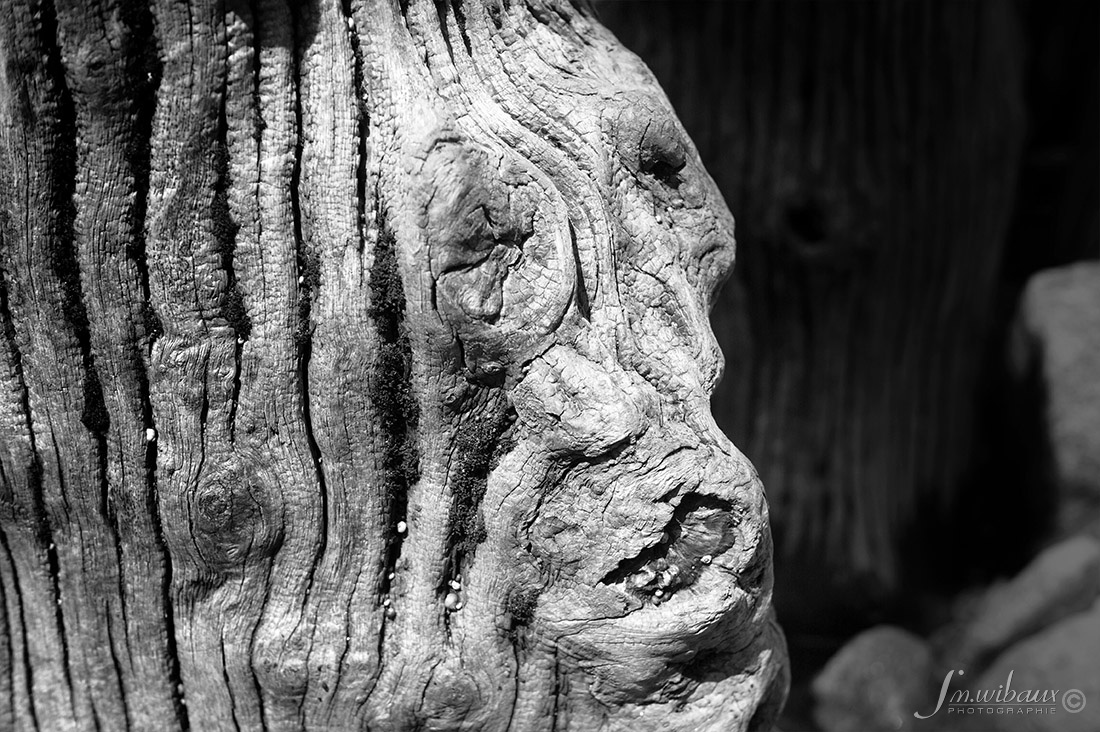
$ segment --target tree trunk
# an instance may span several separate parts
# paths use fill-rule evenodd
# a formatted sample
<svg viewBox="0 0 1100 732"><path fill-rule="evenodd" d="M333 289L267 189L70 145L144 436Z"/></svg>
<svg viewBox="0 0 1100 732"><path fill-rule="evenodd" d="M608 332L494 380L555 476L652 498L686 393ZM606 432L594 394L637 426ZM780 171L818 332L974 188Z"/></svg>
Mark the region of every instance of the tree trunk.
<svg viewBox="0 0 1100 732"><path fill-rule="evenodd" d="M732 263L732 219L650 73L580 7L559 2L320 0L98 2L5 0L0 63L0 254L4 366L0 429L0 729L740 730L768 728L786 692L785 652L771 612L771 547L762 488L751 465L718 431L708 409L721 358L706 319L714 292Z"/></svg>
<svg viewBox="0 0 1100 732"><path fill-rule="evenodd" d="M634 3L609 0L599 6L608 26L653 66L737 215L742 252L737 276L715 307L715 330L732 368L714 396L717 421L757 461L774 509L779 555L813 571L785 576L796 581L791 611L809 607L805 582L836 586L836 577L868 579L880 588L897 589L904 549L921 509L949 505L965 486L974 465L974 414L1023 137L1022 48L1013 2L813 2L772 0L645 2L644 19ZM944 536L922 534L916 543L923 559ZM848 593L824 592L819 595L834 604Z"/></svg>

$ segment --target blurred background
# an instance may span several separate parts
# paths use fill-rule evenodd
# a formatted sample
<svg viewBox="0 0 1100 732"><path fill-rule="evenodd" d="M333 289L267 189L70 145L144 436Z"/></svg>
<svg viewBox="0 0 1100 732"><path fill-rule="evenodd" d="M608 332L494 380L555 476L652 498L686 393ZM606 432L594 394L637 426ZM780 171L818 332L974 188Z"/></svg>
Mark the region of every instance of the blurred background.
<svg viewBox="0 0 1100 732"><path fill-rule="evenodd" d="M1037 0L922 2L907 0L598 0L600 18L658 77L737 219L738 267L711 315L728 367L713 403L718 423L755 464L767 488L775 538L776 604L789 641L794 685L781 730L920 729L910 713L941 685L946 668L968 668L975 679L1024 654L1032 660L1064 641L1079 658L1061 659L1058 673L1077 674L1062 685L1095 692L1090 713L1050 718L1051 729L1100 731L1100 605L1100 506L1100 2ZM1023 729L1015 721L985 722L975 729ZM1033 677L1054 683L1051 669L1037 668ZM1086 622L1085 640L1066 624Z"/></svg>

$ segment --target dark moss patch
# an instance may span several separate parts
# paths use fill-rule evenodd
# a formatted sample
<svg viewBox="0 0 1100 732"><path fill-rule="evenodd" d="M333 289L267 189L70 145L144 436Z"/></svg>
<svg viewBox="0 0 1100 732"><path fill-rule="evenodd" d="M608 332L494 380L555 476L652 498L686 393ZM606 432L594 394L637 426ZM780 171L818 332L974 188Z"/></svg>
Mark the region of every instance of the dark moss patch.
<svg viewBox="0 0 1100 732"><path fill-rule="evenodd" d="M251 334L251 323L238 284L234 266L234 254L239 226L232 218L228 202L229 168L229 154L225 139L225 112L224 104L220 114L219 142L214 148L214 164L217 176L211 208L215 249L221 260L222 269L226 272L227 282L221 305L221 315L234 330L239 339L247 341Z"/></svg>
<svg viewBox="0 0 1100 732"><path fill-rule="evenodd" d="M419 477L419 461L415 441L419 420L419 410L411 384L411 346L405 326L405 295L396 257L396 243L392 234L383 228L375 247L375 256L369 279L371 301L368 311L378 333L380 344L374 367L375 378L371 380L369 390L384 436L384 465L389 475L390 487L404 489Z"/></svg>
<svg viewBox="0 0 1100 732"><path fill-rule="evenodd" d="M374 259L369 278L371 298L368 313L378 335L379 344L368 385L368 395L373 406L381 433L382 465L391 525L405 518L408 487L419 478L419 456L415 439L419 423L419 408L411 382L412 368L411 345L405 325L405 296L397 260L396 242L392 234L384 225L380 225L380 234L374 246ZM400 537L396 530L391 533L386 565L391 571L398 556Z"/></svg>
<svg viewBox="0 0 1100 732"><path fill-rule="evenodd" d="M419 477L418 456L414 438L419 418L419 412L410 383L410 348L407 336L402 331L395 342L382 342L375 358L374 371L375 378L370 381L369 394L376 411L383 434L383 463L390 476L390 485L397 483L405 487Z"/></svg>
<svg viewBox="0 0 1100 732"><path fill-rule="evenodd" d="M225 294L222 307L222 315L227 322L234 330L239 338L247 341L251 334L251 322L244 304L243 297L238 289L234 285Z"/></svg>
<svg viewBox="0 0 1100 732"><path fill-rule="evenodd" d="M103 435L108 431L110 422L104 399L102 386L94 365L90 364L86 370L83 385L83 405L81 417L81 421L88 430L99 435Z"/></svg>
<svg viewBox="0 0 1100 732"><path fill-rule="evenodd" d="M211 217L213 225L214 243L217 252L224 257L232 254L232 250L239 227L230 215L227 193L228 188L229 152L225 137L226 130L222 127L226 124L224 105L219 112L219 139L213 147L213 163L216 179L211 207Z"/></svg>
<svg viewBox="0 0 1100 732"><path fill-rule="evenodd" d="M533 620L541 590L534 588L513 588L506 598L504 606L505 613L509 616L512 629L529 624Z"/></svg>
<svg viewBox="0 0 1100 732"><path fill-rule="evenodd" d="M396 243L392 233L384 228L380 233L374 249L375 258L370 272L369 283L372 296L368 311L376 326L383 341L393 343L399 338L403 324L405 309L405 300L403 287L396 257Z"/></svg>
<svg viewBox="0 0 1100 732"><path fill-rule="evenodd" d="M300 276L298 307L298 323L295 335L296 345L301 349L308 348L312 339L313 327L311 321L311 313L313 300L320 287L321 269L319 256L313 252L305 252L299 256L298 264Z"/></svg>
<svg viewBox="0 0 1100 732"><path fill-rule="evenodd" d="M472 557L478 545L486 539L486 531L480 505L485 493L489 474L504 452L501 448L503 438L516 418L512 409L493 404L484 408L481 412L463 421L458 428L454 443L455 465L451 473L450 483L453 499L449 517L455 566Z"/></svg>
<svg viewBox="0 0 1100 732"><path fill-rule="evenodd" d="M144 335L149 346L156 340L162 336L164 332L163 324L155 310L147 301L142 309L142 322Z"/></svg>

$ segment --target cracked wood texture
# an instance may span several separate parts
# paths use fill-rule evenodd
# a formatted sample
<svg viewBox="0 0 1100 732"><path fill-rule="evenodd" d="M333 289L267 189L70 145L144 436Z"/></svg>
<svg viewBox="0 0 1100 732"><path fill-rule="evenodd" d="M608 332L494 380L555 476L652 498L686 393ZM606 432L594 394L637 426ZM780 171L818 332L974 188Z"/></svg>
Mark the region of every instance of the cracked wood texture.
<svg viewBox="0 0 1100 732"><path fill-rule="evenodd" d="M590 7L558 0L132 1L4 0L0 56L0 730L767 730L787 693L786 651L771 608L771 546L764 492L753 468L716 427L708 403L723 361L706 319L717 289L733 264L733 220L652 75L594 20Z"/></svg>

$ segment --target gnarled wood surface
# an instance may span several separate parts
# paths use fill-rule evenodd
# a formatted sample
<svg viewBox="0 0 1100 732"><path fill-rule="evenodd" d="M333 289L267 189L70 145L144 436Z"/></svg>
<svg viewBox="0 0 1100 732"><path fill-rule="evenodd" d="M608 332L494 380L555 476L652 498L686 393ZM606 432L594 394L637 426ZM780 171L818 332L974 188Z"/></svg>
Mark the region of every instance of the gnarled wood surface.
<svg viewBox="0 0 1100 732"><path fill-rule="evenodd" d="M740 730L768 728L785 693L785 652L771 612L771 549L763 491L752 467L715 427L707 403L722 366L706 313L733 259L733 221L655 81L582 7L547 0L236 2L6 2L0 43L3 377L0 429L0 729Z"/></svg>

